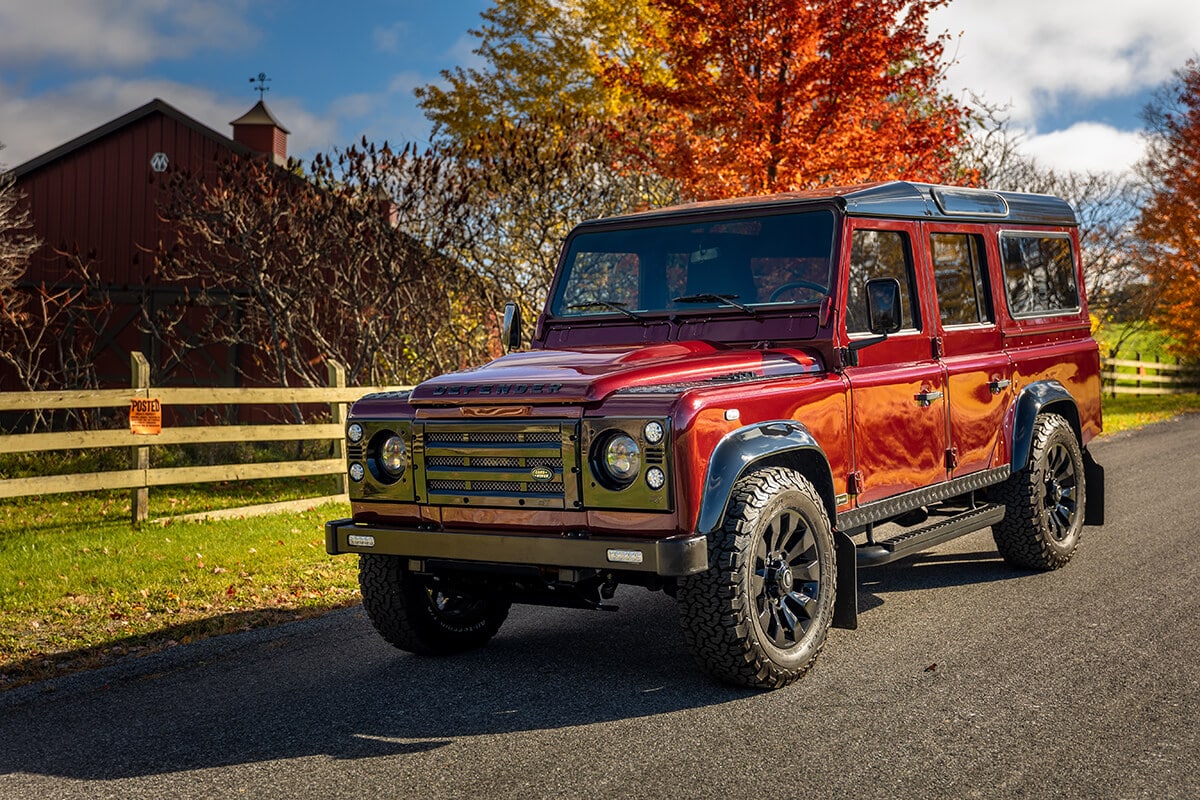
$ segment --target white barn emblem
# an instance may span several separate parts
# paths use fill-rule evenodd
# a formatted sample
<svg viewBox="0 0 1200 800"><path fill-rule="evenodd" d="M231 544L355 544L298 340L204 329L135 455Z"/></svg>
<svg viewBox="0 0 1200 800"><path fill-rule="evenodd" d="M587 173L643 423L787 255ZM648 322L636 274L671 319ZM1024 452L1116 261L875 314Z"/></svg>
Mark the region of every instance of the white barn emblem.
<svg viewBox="0 0 1200 800"><path fill-rule="evenodd" d="M167 170L169 162L167 155L162 152L157 152L150 158L150 165L152 170L157 173L161 173Z"/></svg>

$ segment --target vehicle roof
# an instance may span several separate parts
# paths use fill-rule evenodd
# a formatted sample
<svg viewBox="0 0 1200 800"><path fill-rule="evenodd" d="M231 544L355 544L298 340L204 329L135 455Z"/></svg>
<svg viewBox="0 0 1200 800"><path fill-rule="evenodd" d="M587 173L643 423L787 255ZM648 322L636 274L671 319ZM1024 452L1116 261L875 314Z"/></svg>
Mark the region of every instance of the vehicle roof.
<svg viewBox="0 0 1200 800"><path fill-rule="evenodd" d="M998 222L1040 225L1077 226L1078 222L1073 209L1066 201L1050 195L937 185L900 181L848 186L692 203L586 222L584 226L622 222L637 222L723 211L740 212L833 203L849 216L914 219L932 219L957 222Z"/></svg>

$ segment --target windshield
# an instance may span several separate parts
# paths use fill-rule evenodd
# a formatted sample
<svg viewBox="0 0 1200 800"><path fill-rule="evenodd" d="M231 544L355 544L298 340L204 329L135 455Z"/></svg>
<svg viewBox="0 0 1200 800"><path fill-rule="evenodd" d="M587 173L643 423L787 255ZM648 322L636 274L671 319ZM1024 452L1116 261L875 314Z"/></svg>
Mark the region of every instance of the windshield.
<svg viewBox="0 0 1200 800"><path fill-rule="evenodd" d="M753 313L775 306L819 303L829 291L835 215L829 209L795 213L729 218L646 227L584 232L571 240L551 312L556 317L621 314L631 317L682 310L719 308Z"/></svg>

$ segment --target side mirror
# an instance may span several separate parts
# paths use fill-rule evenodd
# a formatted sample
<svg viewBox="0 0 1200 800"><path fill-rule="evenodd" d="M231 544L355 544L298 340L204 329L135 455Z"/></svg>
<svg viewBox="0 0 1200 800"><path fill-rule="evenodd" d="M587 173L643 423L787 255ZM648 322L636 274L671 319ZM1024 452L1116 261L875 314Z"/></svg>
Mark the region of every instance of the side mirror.
<svg viewBox="0 0 1200 800"><path fill-rule="evenodd" d="M870 332L877 334L891 334L900 330L902 323L902 305L900 285L896 278L880 278L868 281L866 287Z"/></svg>
<svg viewBox="0 0 1200 800"><path fill-rule="evenodd" d="M515 302L507 302L504 309L502 329L502 346L506 352L519 348L522 340L522 323L520 310Z"/></svg>

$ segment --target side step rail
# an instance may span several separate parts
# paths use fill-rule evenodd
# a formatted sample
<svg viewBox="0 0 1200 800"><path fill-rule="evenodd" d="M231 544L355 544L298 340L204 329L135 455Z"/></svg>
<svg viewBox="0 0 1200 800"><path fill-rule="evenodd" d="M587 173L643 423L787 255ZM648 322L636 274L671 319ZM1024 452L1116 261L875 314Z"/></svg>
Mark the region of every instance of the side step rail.
<svg viewBox="0 0 1200 800"><path fill-rule="evenodd" d="M1002 520L1006 509L1001 505L985 505L924 527L904 532L896 537L871 544L857 545L857 562L859 566L876 566L886 564L929 548L946 541L990 526Z"/></svg>

